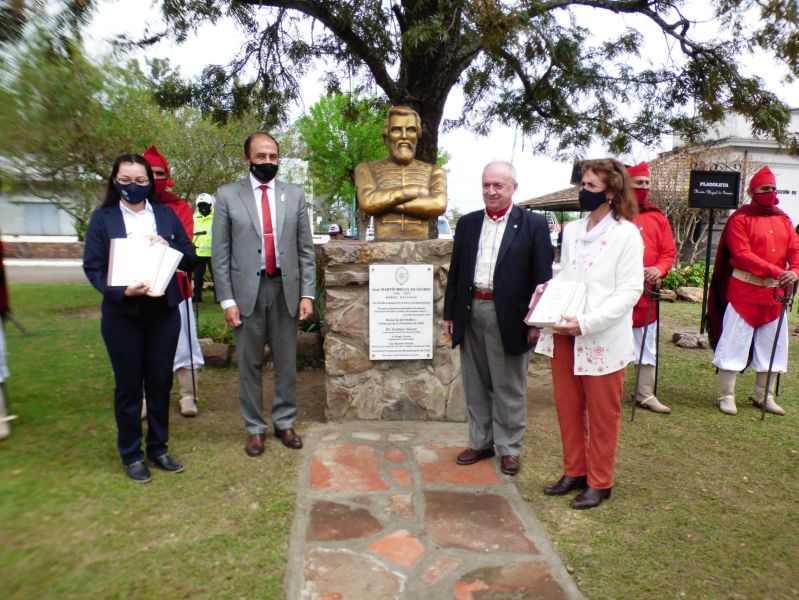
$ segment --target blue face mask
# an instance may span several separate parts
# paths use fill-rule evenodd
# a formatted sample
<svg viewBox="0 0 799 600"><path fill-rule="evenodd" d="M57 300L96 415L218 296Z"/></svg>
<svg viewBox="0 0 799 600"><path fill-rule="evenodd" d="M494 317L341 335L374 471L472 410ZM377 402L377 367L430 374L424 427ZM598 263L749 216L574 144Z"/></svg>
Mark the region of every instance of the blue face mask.
<svg viewBox="0 0 799 600"><path fill-rule="evenodd" d="M579 191L578 198L581 210L585 212L592 212L608 201L608 199L605 192L591 192L584 188Z"/></svg>
<svg viewBox="0 0 799 600"><path fill-rule="evenodd" d="M114 186L122 199L131 204L138 204L144 201L147 197L150 191L151 187L149 183L145 185L139 185L135 183L121 184L114 180Z"/></svg>

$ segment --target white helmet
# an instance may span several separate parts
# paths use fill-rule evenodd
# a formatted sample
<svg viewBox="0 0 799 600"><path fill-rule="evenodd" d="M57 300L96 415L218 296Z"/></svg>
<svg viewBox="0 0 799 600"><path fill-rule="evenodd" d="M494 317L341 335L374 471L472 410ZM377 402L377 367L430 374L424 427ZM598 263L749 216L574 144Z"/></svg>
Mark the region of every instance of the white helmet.
<svg viewBox="0 0 799 600"><path fill-rule="evenodd" d="M196 204L202 203L206 203L212 206L214 205L215 201L214 197L210 194L206 193L202 193L197 196L196 200Z"/></svg>

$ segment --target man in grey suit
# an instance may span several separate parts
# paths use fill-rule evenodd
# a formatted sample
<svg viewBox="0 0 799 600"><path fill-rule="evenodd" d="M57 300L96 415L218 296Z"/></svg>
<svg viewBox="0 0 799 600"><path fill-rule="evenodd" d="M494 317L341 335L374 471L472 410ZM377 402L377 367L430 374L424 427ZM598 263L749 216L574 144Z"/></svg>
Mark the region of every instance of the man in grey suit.
<svg viewBox="0 0 799 600"><path fill-rule="evenodd" d="M217 296L225 313L226 322L235 332L239 365L239 405L249 437L244 450L250 457L263 454L267 424L263 417L262 367L264 346L267 340L272 350L275 373L275 388L271 411L275 434L287 448L300 449L303 443L294 430L296 414L296 361L297 319L306 320L313 314L312 302L315 291L315 254L303 189L298 186L275 180L279 158L279 145L269 134L258 132L248 137L244 144L244 156L249 168L249 175L240 181L222 186L216 193L215 213L212 230L212 260Z"/></svg>

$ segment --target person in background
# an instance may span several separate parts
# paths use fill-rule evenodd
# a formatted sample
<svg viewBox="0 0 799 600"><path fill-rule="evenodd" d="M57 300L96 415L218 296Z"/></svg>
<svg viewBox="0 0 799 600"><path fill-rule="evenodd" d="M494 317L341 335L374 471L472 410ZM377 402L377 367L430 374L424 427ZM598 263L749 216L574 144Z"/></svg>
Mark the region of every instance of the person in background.
<svg viewBox="0 0 799 600"><path fill-rule="evenodd" d="M787 318L778 332L777 326L783 305L776 301L775 293L791 294L799 274L799 238L788 215L779 209L775 174L765 165L751 179L748 188L750 203L741 207L730 216L720 237L708 300L708 330L715 351L712 363L718 370L719 391L716 404L721 412L728 415L737 415L734 393L737 374L748 366L751 357L751 365L756 374L756 394L752 399L755 406L773 414L783 416L786 412L774 401L773 390L777 373L787 372L788 350ZM769 386L770 390L765 390L775 338L777 343Z"/></svg>
<svg viewBox="0 0 799 600"><path fill-rule="evenodd" d="M655 395L657 354L657 322L658 316L647 291L656 291L660 289L662 279L667 275L676 258L676 247L669 220L658 206L649 199L651 184L650 168L645 161L627 168L630 182L638 204L638 213L633 222L638 227L644 244L644 292L633 309L633 332L635 348L634 364L638 365L639 356L641 356L639 383L635 399L637 406L658 413L668 414L672 411L669 407L661 403ZM642 342L644 347L642 357L641 352Z"/></svg>
<svg viewBox="0 0 799 600"><path fill-rule="evenodd" d="M242 180L222 186L216 193L212 256L217 295L227 323L235 332L239 365L239 404L248 437L244 450L249 457L263 455L267 424L263 416L262 370L265 345L268 341L273 353L275 384L271 412L275 435L288 449L300 449L303 442L294 429L297 413L296 390L296 357L298 321L312 317L316 280L316 258L304 191L298 186L274 179L278 171L279 148L275 139L266 132L255 132L244 141L244 158L250 172Z"/></svg>
<svg viewBox="0 0 799 600"><path fill-rule="evenodd" d="M10 309L8 294L3 261L3 244L0 240L0 440L4 440L10 436L11 430L9 423L12 417L8 413L8 404L5 389L5 382L9 375L6 358L6 348L3 327L6 316Z"/></svg>
<svg viewBox="0 0 799 600"><path fill-rule="evenodd" d="M530 351L540 332L524 323L528 302L537 285L551 279L553 254L547 223L543 216L514 206L512 198L517 188L516 171L509 162L497 161L485 166L482 177L482 192L485 209L466 214L459 220L454 239L444 304L444 331L456 348L459 344L469 424L469 447L455 459L458 465L468 465L495 456L495 445L500 453L500 470L513 477L520 469L520 457L526 425L526 377Z"/></svg>
<svg viewBox="0 0 799 600"><path fill-rule="evenodd" d="M168 453L169 396L172 385L172 364L180 330L180 317L178 307L182 300L176 275L172 277L163 295L153 295L147 282L134 283L126 287L108 286L108 276L111 239L137 237L148 238L150 243L168 245L183 254L178 267L189 271L195 260L194 249L180 221L173 211L157 201L154 191L152 170L143 156L136 154L123 154L115 160L107 183L103 204L91 215L85 238L83 269L90 282L103 296L101 311L101 330L115 376L114 406L118 432L117 446L126 474L136 482L145 483L152 479L142 451L142 426L140 414L144 390L149 404L147 417L146 456L157 467L171 473L181 472L185 467Z"/></svg>
<svg viewBox="0 0 799 600"><path fill-rule="evenodd" d="M194 216L194 238L198 260L197 265L193 273L194 293L193 302L201 302L206 268L209 272L213 281L213 270L211 258L212 254L212 231L214 198L211 194L201 193L196 200L196 212ZM214 298L216 302L216 293L214 289Z"/></svg>
<svg viewBox="0 0 799 600"><path fill-rule="evenodd" d="M544 488L545 495L564 495L574 490L581 490L572 503L573 509L591 509L610 497L614 483L615 461L621 425L621 404L626 366L634 357L632 326L633 308L642 293L644 279L642 238L632 221L637 213L637 206L624 166L613 158L582 162L579 198L581 210L588 215L564 227L560 279L585 283L587 290L587 303L584 313L577 315L564 315L561 324L552 327L552 334L542 333L535 351L550 356L555 400L563 447L563 475L559 481Z"/></svg>
<svg viewBox="0 0 799 600"><path fill-rule="evenodd" d="M197 334L197 326L191 300L191 289L188 272L181 271L177 273L179 287L183 301L179 307L181 322L181 332L173 362L173 370L177 376L179 387L179 402L180 414L187 419L198 415L197 399L197 391L199 384L199 370L205 365ZM148 148L143 155L152 169L154 180L154 193L158 201L172 209L180 220L189 239L193 240L194 222L191 208L185 200L166 188L174 186L167 161L153 145ZM142 408L142 418L146 418L146 399Z"/></svg>
<svg viewBox="0 0 799 600"><path fill-rule="evenodd" d="M329 226L328 231L331 240L340 240L344 239L344 237L340 226L334 223Z"/></svg>

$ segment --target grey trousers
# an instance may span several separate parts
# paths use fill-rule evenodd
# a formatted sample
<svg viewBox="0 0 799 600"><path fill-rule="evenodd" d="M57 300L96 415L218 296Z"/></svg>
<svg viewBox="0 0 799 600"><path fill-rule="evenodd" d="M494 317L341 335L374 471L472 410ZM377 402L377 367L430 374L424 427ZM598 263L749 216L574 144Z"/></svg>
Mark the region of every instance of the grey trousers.
<svg viewBox="0 0 799 600"><path fill-rule="evenodd" d="M473 299L470 323L467 327L461 347L461 362L469 422L470 448L483 449L496 445L501 455L519 455L526 427L526 375L529 358L529 351L519 355L506 354L502 344L493 301Z"/></svg>
<svg viewBox="0 0 799 600"><path fill-rule="evenodd" d="M271 415L274 426L280 429L293 428L296 416L296 372L297 320L289 315L286 305L281 278L263 278L260 282L256 303L252 315L241 317L242 325L235 332L239 365L239 404L246 430L251 434L260 434L266 432L267 424L263 416L262 370L265 344L267 340L272 351L275 376L275 386L271 409Z"/></svg>

